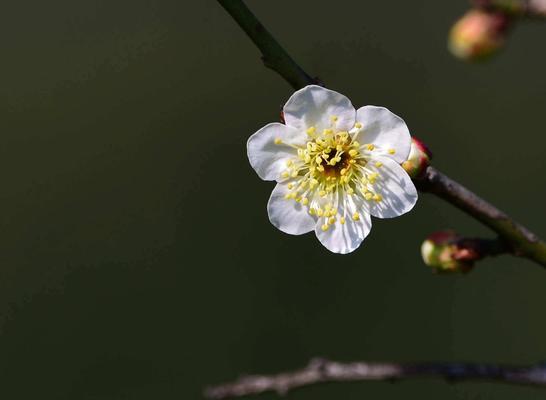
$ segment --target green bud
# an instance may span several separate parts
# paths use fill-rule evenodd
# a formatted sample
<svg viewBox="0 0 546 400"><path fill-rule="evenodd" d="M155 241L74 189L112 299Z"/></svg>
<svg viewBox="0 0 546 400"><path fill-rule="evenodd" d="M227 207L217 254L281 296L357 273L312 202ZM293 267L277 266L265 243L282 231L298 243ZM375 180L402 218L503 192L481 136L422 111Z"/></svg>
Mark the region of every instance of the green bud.
<svg viewBox="0 0 546 400"><path fill-rule="evenodd" d="M436 272L441 273L466 272L470 271L474 265L474 261L483 257L471 246L466 245L465 241L453 231L440 231L432 234L424 241L421 247L421 254L424 262Z"/></svg>

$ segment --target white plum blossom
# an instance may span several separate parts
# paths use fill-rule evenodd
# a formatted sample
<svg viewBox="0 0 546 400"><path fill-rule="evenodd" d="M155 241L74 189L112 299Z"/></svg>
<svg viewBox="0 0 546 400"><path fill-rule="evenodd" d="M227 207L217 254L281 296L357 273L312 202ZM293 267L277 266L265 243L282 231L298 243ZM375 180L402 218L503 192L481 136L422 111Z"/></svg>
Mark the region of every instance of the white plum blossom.
<svg viewBox="0 0 546 400"><path fill-rule="evenodd" d="M371 216L382 218L397 217L411 210L416 203L417 193L415 186L400 164L405 161L410 151L411 137L405 122L386 108L367 105L356 110L348 98L334 91L315 85L310 85L294 93L283 107L284 123L269 123L250 137L247 143L248 158L252 167L263 180L277 182L267 205L268 215L272 224L283 232L294 235L304 234L314 230L319 241L332 252L345 254L354 251L369 233L371 228Z"/></svg>

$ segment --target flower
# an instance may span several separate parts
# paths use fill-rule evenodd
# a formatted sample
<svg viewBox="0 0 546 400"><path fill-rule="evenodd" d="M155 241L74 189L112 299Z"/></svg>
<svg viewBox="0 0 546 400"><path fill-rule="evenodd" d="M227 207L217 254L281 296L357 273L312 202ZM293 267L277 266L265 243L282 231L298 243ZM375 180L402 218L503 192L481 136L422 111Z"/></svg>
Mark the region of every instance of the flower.
<svg viewBox="0 0 546 400"><path fill-rule="evenodd" d="M337 92L314 85L310 85L294 93L283 107L284 123L270 123L259 130L248 139L247 146L249 162L261 179L277 182L267 205L268 215L272 224L283 232L294 235L304 234L314 230L319 241L332 252L345 254L354 251L369 233L371 228L371 215L380 218L398 217L412 209L417 199L417 192L409 176L400 165L410 153L411 137L404 121L384 107L366 106L355 110L349 99Z"/></svg>

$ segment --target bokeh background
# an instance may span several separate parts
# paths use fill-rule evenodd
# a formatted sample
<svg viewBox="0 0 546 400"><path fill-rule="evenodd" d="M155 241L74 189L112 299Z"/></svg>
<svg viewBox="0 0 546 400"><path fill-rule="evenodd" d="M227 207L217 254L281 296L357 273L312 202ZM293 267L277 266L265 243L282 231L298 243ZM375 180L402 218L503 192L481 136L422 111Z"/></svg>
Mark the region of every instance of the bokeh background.
<svg viewBox="0 0 546 400"><path fill-rule="evenodd" d="M357 252L346 256L330 255L312 235L295 237L282 234L269 224L265 208L273 183L260 181L248 164L245 151L246 138L264 124L275 120L292 89L278 76L262 66L257 50L216 1L129 0L6 1L0 15L1 49L0 144L0 394L5 399L199 399L203 386L236 378L240 373L264 373L299 367L316 355L341 360L449 360L530 363L546 359L546 272L528 261L505 256L483 262L468 276L434 276L420 260L419 247L427 233L449 227L467 235L493 236L489 231L448 204L424 194L413 212L397 220L375 220L372 233ZM487 64L469 65L457 61L445 50L448 29L467 7L467 1L412 0L391 2L346 0L332 2L248 1L250 7L304 68L350 98L355 105L382 104L404 117L413 133L426 141L434 151L436 167L461 181L539 233L546 234L544 215L545 77L544 24L528 23L517 27L505 52ZM288 399L543 399L545 390L490 384L418 380L393 384L380 382L328 385L292 392Z"/></svg>

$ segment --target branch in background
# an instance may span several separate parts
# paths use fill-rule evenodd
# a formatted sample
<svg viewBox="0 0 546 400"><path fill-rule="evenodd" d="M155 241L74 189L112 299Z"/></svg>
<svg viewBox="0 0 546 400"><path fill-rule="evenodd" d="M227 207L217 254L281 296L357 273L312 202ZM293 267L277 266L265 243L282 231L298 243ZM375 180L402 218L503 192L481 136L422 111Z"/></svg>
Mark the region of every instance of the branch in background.
<svg viewBox="0 0 546 400"><path fill-rule="evenodd" d="M212 387L205 390L205 397L212 399L223 399L243 396L273 391L282 396L291 390L311 385L330 382L371 381L394 381L408 379L433 378L442 378L450 382L475 380L524 385L546 386L546 365L539 364L532 366L506 366L486 364L435 362L427 363L375 363L365 362L343 363L319 359L311 361L307 367L299 370L272 375L259 375L243 377L234 382Z"/></svg>
<svg viewBox="0 0 546 400"><path fill-rule="evenodd" d="M505 12L518 16L542 18L546 18L546 0L472 0L472 2L476 7Z"/></svg>
<svg viewBox="0 0 546 400"><path fill-rule="evenodd" d="M279 74L295 89L299 89L308 85L317 83L315 79L311 78L289 55L241 0L217 0L220 4L233 18L249 37L262 53L262 59L266 67L270 68Z"/></svg>
<svg viewBox="0 0 546 400"><path fill-rule="evenodd" d="M512 254L532 260L546 268L546 244L533 233L498 209L458 183L430 166L423 177L415 180L418 187L421 191L432 193L452 204L483 223L497 233L506 244ZM315 82L285 51L245 5L241 0L217 0L237 22L250 38L263 53L265 65L277 72L296 89Z"/></svg>

